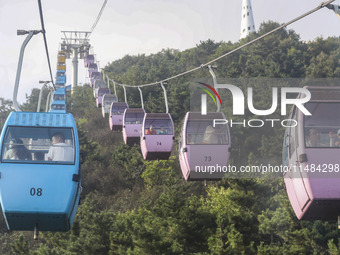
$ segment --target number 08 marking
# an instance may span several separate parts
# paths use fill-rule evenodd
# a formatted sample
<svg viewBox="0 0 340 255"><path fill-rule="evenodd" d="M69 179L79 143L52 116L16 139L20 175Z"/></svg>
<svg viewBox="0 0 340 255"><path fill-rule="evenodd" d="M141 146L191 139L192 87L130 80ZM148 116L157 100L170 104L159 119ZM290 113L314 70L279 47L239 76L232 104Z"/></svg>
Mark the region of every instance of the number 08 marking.
<svg viewBox="0 0 340 255"><path fill-rule="evenodd" d="M38 196L42 196L42 188L40 188L34 189L36 188L31 188L30 191L30 195L32 196L36 196L34 195Z"/></svg>

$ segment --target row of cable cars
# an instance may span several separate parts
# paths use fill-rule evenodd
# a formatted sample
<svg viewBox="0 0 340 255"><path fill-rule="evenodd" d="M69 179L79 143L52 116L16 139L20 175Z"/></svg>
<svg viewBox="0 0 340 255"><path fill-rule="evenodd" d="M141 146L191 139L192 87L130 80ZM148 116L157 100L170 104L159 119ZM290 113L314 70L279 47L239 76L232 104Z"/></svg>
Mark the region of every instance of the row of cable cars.
<svg viewBox="0 0 340 255"><path fill-rule="evenodd" d="M66 91L65 87L66 81L66 52L64 51L58 51L57 60L57 65L56 80L55 85L56 89L53 93L51 99L50 107L49 111L51 112L58 113L66 113L67 108L66 105Z"/></svg>
<svg viewBox="0 0 340 255"><path fill-rule="evenodd" d="M184 178L188 181L197 180L217 180L223 178L223 172L212 174L197 170L197 166L206 168L211 165L216 165L224 166L228 163L230 151L230 134L228 125L222 125L214 127L213 123L214 119L225 119L224 113L207 113L207 115L202 115L198 112L188 112L185 117L182 130L182 134L179 140L179 156L180 164ZM174 125L170 113L145 113L144 109L140 108L130 108L124 103L112 103L111 108L111 115L109 121L111 130L122 130L124 143L130 145L138 143L141 145L141 151L144 159L148 160L161 159L168 159L172 150L174 139Z"/></svg>
<svg viewBox="0 0 340 255"><path fill-rule="evenodd" d="M181 169L186 180L200 180L221 179L224 173L212 174L197 172L196 166L208 167L211 163L222 165L221 166L227 165L230 149L230 133L227 125L221 125L215 128L213 122L214 119L225 119L223 113L209 113L205 116L200 113L188 112L185 118L179 148ZM129 145L136 144L140 144L143 158L147 160L162 159L168 159L171 153L174 141L174 125L170 113L146 113L143 108L129 108L127 103L123 102L110 102L110 106L109 125L111 130L122 131L123 139L124 143ZM104 94L103 108L105 104L105 98L111 94Z"/></svg>
<svg viewBox="0 0 340 255"><path fill-rule="evenodd" d="M102 114L105 119L105 114L109 114L109 125L111 130L122 131L124 143L130 145L136 144L140 143L143 158L147 160L158 159L168 159L172 150L174 139L174 126L170 113L145 113L144 108L130 108L126 102L118 102L117 96L111 93L110 89L102 79L101 75L96 75L92 71L91 85L93 89L93 93L96 100L96 105L98 108L102 107ZM90 64L95 61L93 57L85 57L85 65L89 68Z"/></svg>
<svg viewBox="0 0 340 255"><path fill-rule="evenodd" d="M286 127L283 149L283 165L290 169L284 175L284 180L288 196L295 213L299 219L322 219L326 220L335 219L340 213L340 180L339 176L340 168L339 158L340 136L340 117L338 109L340 102L340 87L306 87L311 91L312 99L305 106L312 114L312 116L304 116L295 105L291 110L290 119L296 120L297 126ZM179 141L179 161L183 176L187 181L204 180L218 180L224 177L225 172L219 172L212 174L208 171L200 171L210 166L227 166L230 154L230 133L228 125L213 126L213 119L225 119L223 113L217 112L204 115L198 112L188 112L185 117ZM124 143L130 144L140 143L143 158L147 160L158 159L168 159L172 150L174 134L174 128L170 113L147 113L141 108L129 108L127 104L122 102L112 102L110 106L110 113L109 124L111 130L122 130Z"/></svg>
<svg viewBox="0 0 340 255"><path fill-rule="evenodd" d="M64 87L65 87L66 81L66 52L64 51L58 51L57 59L57 63L56 80L55 85L57 88Z"/></svg>
<svg viewBox="0 0 340 255"><path fill-rule="evenodd" d="M90 78L91 87L93 88L93 93L94 97L96 100L96 106L100 109L103 105L103 115L105 118L105 113L108 113L109 111L110 106L112 102L117 101L117 97L114 95L112 95L110 89L102 78L103 78L101 74L98 70L98 67L96 63L95 64L95 59L93 54L89 54L85 56L84 61L84 66L89 69L88 70L88 74Z"/></svg>
<svg viewBox="0 0 340 255"><path fill-rule="evenodd" d="M147 160L158 159L168 159L172 150L174 139L174 126L170 113L145 113L144 108L129 108L127 102L118 102L117 96L111 93L110 89L102 78L101 74L97 75L94 71L89 70L89 74L91 78L91 85L93 89L93 93L96 100L96 105L98 108L102 108L102 114L105 119L106 114L109 114L109 125L111 130L122 131L124 143L131 145L140 142L143 158ZM89 68L95 61L93 55L89 55L84 58L84 65Z"/></svg>
<svg viewBox="0 0 340 255"><path fill-rule="evenodd" d="M306 87L311 93L311 100L303 105L313 114L306 117L295 105L291 111L290 119L295 120L297 124L286 128L283 149L283 165L288 167L289 171L285 172L284 179L289 199L296 215L300 219L318 219L329 220L334 219L340 214L340 163L339 159L340 135L340 114L338 110L340 105L340 87ZM224 114L219 112L209 113L203 115L199 112L188 112L185 117L179 141L179 160L183 176L187 181L202 180L218 180L224 177L224 172L211 173L202 169L211 166L227 166L230 153L230 133L228 125L213 126L213 119L225 119ZM140 143L143 158L147 160L158 159L168 159L172 149L174 134L174 127L170 114L162 113L147 113L141 108L130 108L124 103L111 103L111 111L110 126L112 130L120 130L120 123L122 122L123 139L126 144ZM111 125L113 122L112 117L117 119L117 125Z"/></svg>
<svg viewBox="0 0 340 255"><path fill-rule="evenodd" d="M172 151L174 140L174 125L170 113L146 113L143 108L130 108L126 102L118 102L117 96L112 94L106 84L98 74L98 78L92 77L91 82L97 107L102 107L102 112L104 119L106 113L109 113L109 125L111 130L122 131L123 140L126 145L140 144L143 157L145 160L164 159L168 159ZM214 128L213 119L225 119L223 113L208 113L206 116L199 113L188 112L185 118L179 145L180 157L180 163L184 178L189 181L192 180L217 180L223 178L223 172L212 174L205 172L197 172L197 166L206 168L212 164L224 166L228 163L230 151L230 133L227 124ZM94 57L91 55L85 57L84 62L85 66L89 68L94 62ZM166 96L165 87L161 85L164 91ZM92 71L89 70L89 76ZM167 107L167 98L166 101L166 109Z"/></svg>

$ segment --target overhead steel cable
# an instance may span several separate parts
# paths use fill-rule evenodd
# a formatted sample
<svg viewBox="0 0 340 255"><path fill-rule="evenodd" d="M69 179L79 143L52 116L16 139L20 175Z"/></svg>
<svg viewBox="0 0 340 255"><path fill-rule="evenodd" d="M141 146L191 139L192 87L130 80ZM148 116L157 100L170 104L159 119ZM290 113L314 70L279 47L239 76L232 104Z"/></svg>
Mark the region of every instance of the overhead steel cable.
<svg viewBox="0 0 340 255"><path fill-rule="evenodd" d="M54 85L54 82L51 67L49 55L47 42L46 37L46 31L45 31L43 15L42 9L41 0L38 0L39 9L41 24L43 37L44 39L45 49L48 63L50 75L51 81L54 88L55 91L56 89Z"/></svg>
<svg viewBox="0 0 340 255"><path fill-rule="evenodd" d="M86 38L89 38L91 34L95 28L102 15L103 12L108 0L104 0L104 2L96 19L90 30L90 32Z"/></svg>
<svg viewBox="0 0 340 255"><path fill-rule="evenodd" d="M110 80L118 85L128 87L143 87L155 85L159 85L160 83L168 81L185 75L198 70L211 64L233 53L242 49L247 46L256 42L269 35L274 33L279 30L287 26L292 24L301 19L325 7L331 3L335 1L336 0L331 0L326 2L322 2L320 5L313 9L297 17L292 20L287 22L276 28L240 46L208 62L190 70L183 72L163 80L151 83L139 85L132 85L122 84L115 81L111 79Z"/></svg>

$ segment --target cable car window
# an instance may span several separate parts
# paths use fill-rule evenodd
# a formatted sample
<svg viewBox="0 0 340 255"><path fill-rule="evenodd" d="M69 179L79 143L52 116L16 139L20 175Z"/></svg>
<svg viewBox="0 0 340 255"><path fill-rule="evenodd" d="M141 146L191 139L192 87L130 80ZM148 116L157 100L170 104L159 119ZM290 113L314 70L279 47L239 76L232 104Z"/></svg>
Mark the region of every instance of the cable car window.
<svg viewBox="0 0 340 255"><path fill-rule="evenodd" d="M116 107L112 107L111 113L115 115L122 115L124 114L124 110L127 109L127 106L114 106Z"/></svg>
<svg viewBox="0 0 340 255"><path fill-rule="evenodd" d="M308 111L313 115L309 116L304 116L304 125L305 141L306 147L340 147L340 136L337 135L340 128L340 103L315 103L307 103L304 105Z"/></svg>
<svg viewBox="0 0 340 255"><path fill-rule="evenodd" d="M228 135L228 130L226 125L217 125L213 128L213 120L192 120L187 122L187 128L186 132L187 138L187 144L229 144Z"/></svg>
<svg viewBox="0 0 340 255"><path fill-rule="evenodd" d="M148 119L146 120L145 121L145 134L148 135L156 135L154 134L161 135L172 135L173 133L172 125L170 119Z"/></svg>
<svg viewBox="0 0 340 255"><path fill-rule="evenodd" d="M87 55L86 58L87 61L89 61L93 60L94 62L94 56L92 55Z"/></svg>
<svg viewBox="0 0 340 255"><path fill-rule="evenodd" d="M63 94L54 94L53 96L53 100L60 100L65 101L65 95Z"/></svg>
<svg viewBox="0 0 340 255"><path fill-rule="evenodd" d="M74 133L72 128L29 127L23 127L9 126L6 131L4 142L1 152L2 163L25 163L40 164L44 163L49 164L74 164L75 162Z"/></svg>
<svg viewBox="0 0 340 255"><path fill-rule="evenodd" d="M96 80L95 83L95 88L105 88L106 87L106 83L105 82L100 80Z"/></svg>
<svg viewBox="0 0 340 255"><path fill-rule="evenodd" d="M104 104L104 106L106 106L110 107L112 103L112 101L106 101L105 99Z"/></svg>
<svg viewBox="0 0 340 255"><path fill-rule="evenodd" d="M296 133L295 132L296 128L291 126L289 131L289 157L291 158L294 153L296 148L295 145L296 138L295 135Z"/></svg>
<svg viewBox="0 0 340 255"><path fill-rule="evenodd" d="M125 109L127 109L127 107L125 106L114 106L116 107L112 107L111 113L114 115L123 115Z"/></svg>
<svg viewBox="0 0 340 255"><path fill-rule="evenodd" d="M141 124L143 122L144 114L142 113L127 113L125 116L125 124Z"/></svg>
<svg viewBox="0 0 340 255"><path fill-rule="evenodd" d="M98 90L98 96L103 96L103 95L108 93L108 91L106 90Z"/></svg>
<svg viewBox="0 0 340 255"><path fill-rule="evenodd" d="M101 74L98 72L92 72L91 77L91 79L101 79Z"/></svg>
<svg viewBox="0 0 340 255"><path fill-rule="evenodd" d="M65 104L52 104L51 107L52 110L65 110Z"/></svg>
<svg viewBox="0 0 340 255"><path fill-rule="evenodd" d="M288 132L288 144L289 158L292 158L293 154L294 155L296 148L296 134L297 128L292 124L295 124L291 121L289 121L289 127L290 125ZM291 114L290 119L296 119L297 114L297 110L296 107L294 107Z"/></svg>
<svg viewBox="0 0 340 255"><path fill-rule="evenodd" d="M97 70L97 64L93 63L90 63L88 69L91 70Z"/></svg>

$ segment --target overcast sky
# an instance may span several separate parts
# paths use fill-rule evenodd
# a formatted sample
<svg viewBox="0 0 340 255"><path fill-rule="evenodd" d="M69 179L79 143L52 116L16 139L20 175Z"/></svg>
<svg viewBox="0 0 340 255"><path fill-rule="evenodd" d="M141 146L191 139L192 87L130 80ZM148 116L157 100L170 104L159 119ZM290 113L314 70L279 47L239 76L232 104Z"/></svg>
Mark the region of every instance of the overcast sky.
<svg viewBox="0 0 340 255"><path fill-rule="evenodd" d="M128 55L147 54L156 53L162 49L169 48L183 50L194 47L201 41L209 39L216 41L227 41L238 42L240 35L241 13L241 0L109 0L98 24L90 38L90 43L93 47L93 52L102 68L108 63ZM12 99L13 90L20 48L25 37L16 35L16 29L36 30L41 29L37 0L0 0L0 97ZM55 75L57 54L62 35L60 31L71 30L88 31L92 26L99 12L104 0L42 0L46 33L53 74ZM29 95L32 88L40 88L38 80L49 80L49 75L42 34L33 37L26 48L21 76L18 99L21 104L24 100L26 92ZM265 21L271 20L284 23L318 6L323 1L319 0L252 0L253 11L256 29ZM339 36L340 19L331 11L325 8L288 27L298 32L302 40L313 40L318 37ZM81 59L79 65L79 83L89 82ZM72 79L71 60L67 60L67 84L71 83ZM340 0L336 0L333 4L340 4Z"/></svg>

